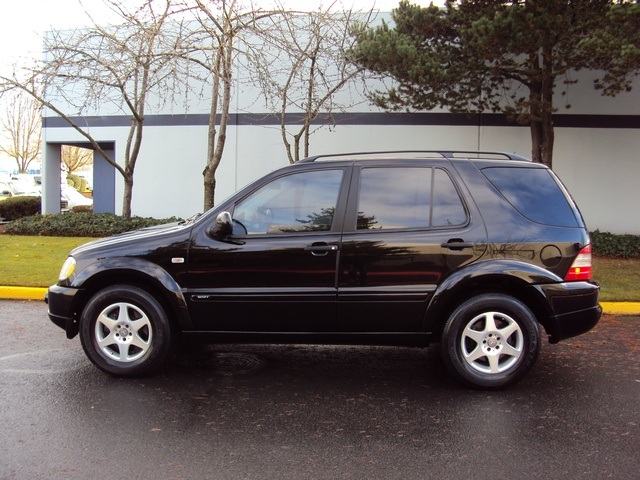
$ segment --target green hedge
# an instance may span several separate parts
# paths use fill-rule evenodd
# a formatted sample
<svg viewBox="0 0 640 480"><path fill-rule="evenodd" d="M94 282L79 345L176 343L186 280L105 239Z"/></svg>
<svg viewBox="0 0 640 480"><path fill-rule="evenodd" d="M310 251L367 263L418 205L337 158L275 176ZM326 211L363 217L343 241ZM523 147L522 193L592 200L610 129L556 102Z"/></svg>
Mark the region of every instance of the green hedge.
<svg viewBox="0 0 640 480"><path fill-rule="evenodd" d="M593 251L595 255L607 257L626 258L640 258L640 235L622 234L613 234L609 232L601 232L597 230L590 233Z"/></svg>
<svg viewBox="0 0 640 480"><path fill-rule="evenodd" d="M103 237L147 227L180 221L181 219L174 217L163 219L136 217L128 219L108 213L80 213L71 212L55 215L36 215L14 221L7 225L5 230L6 234L22 235L49 236Z"/></svg>
<svg viewBox="0 0 640 480"><path fill-rule="evenodd" d="M7 221L11 221L26 217L32 216L38 214L41 210L41 198L37 196L17 196L8 198L0 202L0 218Z"/></svg>

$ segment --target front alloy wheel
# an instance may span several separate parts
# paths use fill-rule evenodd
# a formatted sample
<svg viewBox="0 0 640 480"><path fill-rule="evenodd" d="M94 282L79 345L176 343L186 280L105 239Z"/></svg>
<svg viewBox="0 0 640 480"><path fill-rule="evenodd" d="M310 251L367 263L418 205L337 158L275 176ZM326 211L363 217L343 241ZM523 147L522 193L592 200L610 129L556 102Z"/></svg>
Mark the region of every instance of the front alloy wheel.
<svg viewBox="0 0 640 480"><path fill-rule="evenodd" d="M451 371L466 384L477 388L496 389L511 385L523 378L535 363L541 347L541 334L536 318L527 306L515 298L501 294L484 294L470 299L461 304L453 313L446 324L443 333L443 354L445 362Z"/></svg>
<svg viewBox="0 0 640 480"><path fill-rule="evenodd" d="M132 303L122 302L107 306L98 316L95 323L95 342L104 355L117 361L127 363L132 362L142 357L150 350L153 333L151 323L145 312Z"/></svg>
<svg viewBox="0 0 640 480"><path fill-rule="evenodd" d="M168 318L161 304L147 292L137 287L126 285L107 287L95 294L86 305L80 320L80 336L83 349L91 361L102 370L118 376L137 376L151 373L163 364L169 353L171 341L171 330Z"/></svg>

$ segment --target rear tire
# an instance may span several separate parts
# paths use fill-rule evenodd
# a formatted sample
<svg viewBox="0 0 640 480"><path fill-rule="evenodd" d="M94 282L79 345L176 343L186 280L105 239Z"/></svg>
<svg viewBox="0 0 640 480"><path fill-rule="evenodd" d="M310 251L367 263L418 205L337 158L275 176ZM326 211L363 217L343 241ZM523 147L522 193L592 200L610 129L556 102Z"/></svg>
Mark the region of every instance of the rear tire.
<svg viewBox="0 0 640 480"><path fill-rule="evenodd" d="M512 385L523 378L535 364L541 348L541 333L536 318L527 306L515 298L502 294L483 294L465 301L452 314L444 327L442 341L442 352L444 360L451 372L466 385L476 388L487 389L500 389Z"/></svg>
<svg viewBox="0 0 640 480"><path fill-rule="evenodd" d="M87 304L80 318L80 337L83 348L89 359L100 369L113 375L129 377L146 375L158 369L165 361L170 351L171 343L171 330L168 318L162 306L156 299L143 289L127 285L118 285L103 289L94 295Z"/></svg>

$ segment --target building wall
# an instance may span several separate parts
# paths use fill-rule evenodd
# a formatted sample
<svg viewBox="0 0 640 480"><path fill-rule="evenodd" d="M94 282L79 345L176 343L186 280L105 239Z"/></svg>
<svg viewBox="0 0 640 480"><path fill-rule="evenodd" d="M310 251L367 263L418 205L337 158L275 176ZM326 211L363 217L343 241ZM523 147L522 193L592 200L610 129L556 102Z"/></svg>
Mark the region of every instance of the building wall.
<svg viewBox="0 0 640 480"><path fill-rule="evenodd" d="M606 99L592 89L590 75L583 75L579 84L571 87L569 94L555 99L560 108L555 131L554 169L567 186L579 205L589 228L618 233L640 234L640 190L637 186L640 173L640 82L636 82L634 91ZM368 104L361 104L340 117L344 122L317 130L312 136L311 154L402 149L441 149L506 151L530 157L531 143L528 127L507 125L503 119L489 115L473 118L452 115L442 112L409 115L379 113ZM175 115L147 115L142 151L136 167L132 209L135 215L160 217L177 216L184 218L203 210L203 169L206 163L206 98L200 111L196 107L188 116L181 112ZM264 174L288 163L278 127L259 120L267 114L261 113L255 90L244 85L236 90L236 121L240 124L230 126L224 155L217 177L216 199L218 203L236 190ZM115 156L121 163L128 129L127 117L107 116L85 119L95 139L115 143ZM71 143L85 140L58 118L45 117L44 143ZM121 177L116 173L116 213L121 213L123 185ZM563 108L571 102L571 110Z"/></svg>

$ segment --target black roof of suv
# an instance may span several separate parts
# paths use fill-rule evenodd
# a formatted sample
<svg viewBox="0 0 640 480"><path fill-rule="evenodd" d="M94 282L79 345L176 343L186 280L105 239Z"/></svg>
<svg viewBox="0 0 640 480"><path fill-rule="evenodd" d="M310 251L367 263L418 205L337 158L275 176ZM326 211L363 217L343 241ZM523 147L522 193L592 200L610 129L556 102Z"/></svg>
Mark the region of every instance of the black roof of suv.
<svg viewBox="0 0 640 480"><path fill-rule="evenodd" d="M264 176L204 215L184 222L95 241L72 251L48 297L50 318L73 338L77 333L90 360L110 374L126 376L147 374L164 364L174 340L211 342L314 343L423 346L441 340L444 360L452 373L469 386L500 389L523 378L535 362L540 351L542 327L552 343L589 331L599 320L598 285L591 281L591 253L588 233L576 205L552 170L509 153L432 151L426 152L375 152L312 157Z"/></svg>

